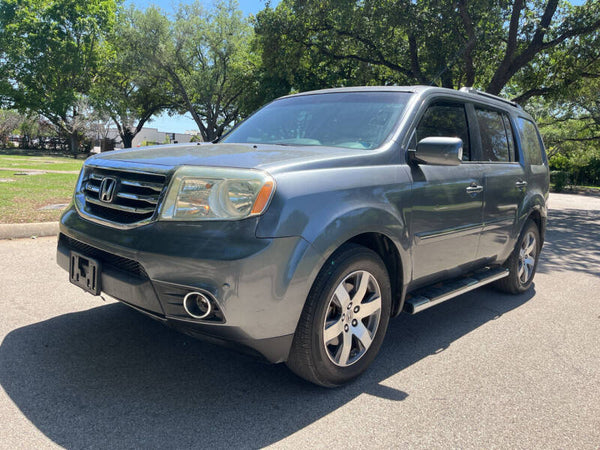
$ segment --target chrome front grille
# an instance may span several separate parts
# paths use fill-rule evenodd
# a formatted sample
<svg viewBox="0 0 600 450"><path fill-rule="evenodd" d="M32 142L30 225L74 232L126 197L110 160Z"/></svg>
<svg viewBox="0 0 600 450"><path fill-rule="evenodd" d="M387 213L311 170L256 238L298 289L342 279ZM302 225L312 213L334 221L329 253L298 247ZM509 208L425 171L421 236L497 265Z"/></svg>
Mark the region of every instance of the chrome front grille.
<svg viewBox="0 0 600 450"><path fill-rule="evenodd" d="M83 213L105 221L117 224L132 225L150 220L155 214L160 197L165 187L166 177L162 174L118 170L94 167L88 167L82 180L80 190L84 197L85 204Z"/></svg>

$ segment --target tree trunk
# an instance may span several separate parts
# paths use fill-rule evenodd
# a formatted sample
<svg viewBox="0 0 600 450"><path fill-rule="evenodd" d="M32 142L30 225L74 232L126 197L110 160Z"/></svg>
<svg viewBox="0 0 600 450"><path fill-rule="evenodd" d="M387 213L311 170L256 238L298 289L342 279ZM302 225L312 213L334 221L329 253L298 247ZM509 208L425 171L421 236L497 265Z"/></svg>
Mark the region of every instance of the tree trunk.
<svg viewBox="0 0 600 450"><path fill-rule="evenodd" d="M123 146L125 148L131 148L132 146L132 142L135 136L128 128L125 128L125 130L121 135Z"/></svg>
<svg viewBox="0 0 600 450"><path fill-rule="evenodd" d="M493 78L485 90L488 94L499 95L504 86L505 86L514 73L508 74L508 72L505 72L503 68L499 68L496 72L493 77Z"/></svg>
<svg viewBox="0 0 600 450"><path fill-rule="evenodd" d="M70 150L74 158L76 159L79 148L79 133L77 132L73 132L69 134L70 144Z"/></svg>

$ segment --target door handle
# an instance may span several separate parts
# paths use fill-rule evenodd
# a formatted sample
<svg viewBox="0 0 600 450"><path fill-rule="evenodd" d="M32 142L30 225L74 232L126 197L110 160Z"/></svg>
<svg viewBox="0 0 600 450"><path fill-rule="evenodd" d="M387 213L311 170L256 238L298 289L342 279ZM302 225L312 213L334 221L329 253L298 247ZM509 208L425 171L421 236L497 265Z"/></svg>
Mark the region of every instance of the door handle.
<svg viewBox="0 0 600 450"><path fill-rule="evenodd" d="M466 188L466 192L469 194L472 194L479 193L483 191L483 186L479 185L476 184L476 183L472 183Z"/></svg>
<svg viewBox="0 0 600 450"><path fill-rule="evenodd" d="M528 183L526 181L522 181L521 179L521 181L517 181L515 184L517 188L522 190L526 188Z"/></svg>

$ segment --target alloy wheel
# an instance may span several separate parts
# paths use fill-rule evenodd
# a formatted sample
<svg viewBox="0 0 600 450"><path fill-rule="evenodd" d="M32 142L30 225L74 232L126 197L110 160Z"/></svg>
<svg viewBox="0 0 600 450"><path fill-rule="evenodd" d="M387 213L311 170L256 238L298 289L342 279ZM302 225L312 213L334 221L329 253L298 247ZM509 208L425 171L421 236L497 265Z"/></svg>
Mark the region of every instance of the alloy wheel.
<svg viewBox="0 0 600 450"><path fill-rule="evenodd" d="M351 273L340 282L329 302L323 326L323 342L328 358L337 366L346 367L356 363L368 350L377 331L381 315L382 305L380 288L374 276L368 272L363 270Z"/></svg>
<svg viewBox="0 0 600 450"><path fill-rule="evenodd" d="M523 238L520 249L518 267L518 277L522 285L526 284L530 279L532 277L536 259L537 251L537 243L535 234L530 231Z"/></svg>

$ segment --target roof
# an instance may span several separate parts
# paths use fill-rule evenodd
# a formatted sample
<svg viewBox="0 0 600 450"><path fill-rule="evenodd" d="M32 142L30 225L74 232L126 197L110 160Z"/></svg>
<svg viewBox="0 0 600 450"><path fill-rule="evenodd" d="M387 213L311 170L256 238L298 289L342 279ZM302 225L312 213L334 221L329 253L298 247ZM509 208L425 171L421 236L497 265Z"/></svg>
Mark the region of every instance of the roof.
<svg viewBox="0 0 600 450"><path fill-rule="evenodd" d="M489 101L497 103L502 103L504 107L508 105L521 110L521 106L516 103L504 98L468 87L464 87L459 90L430 86L416 85L414 86L367 86L347 87L333 88L309 91L285 96L280 98L286 98L309 95L333 93L356 92L400 92L426 94L449 94L456 95L473 100L473 99Z"/></svg>

